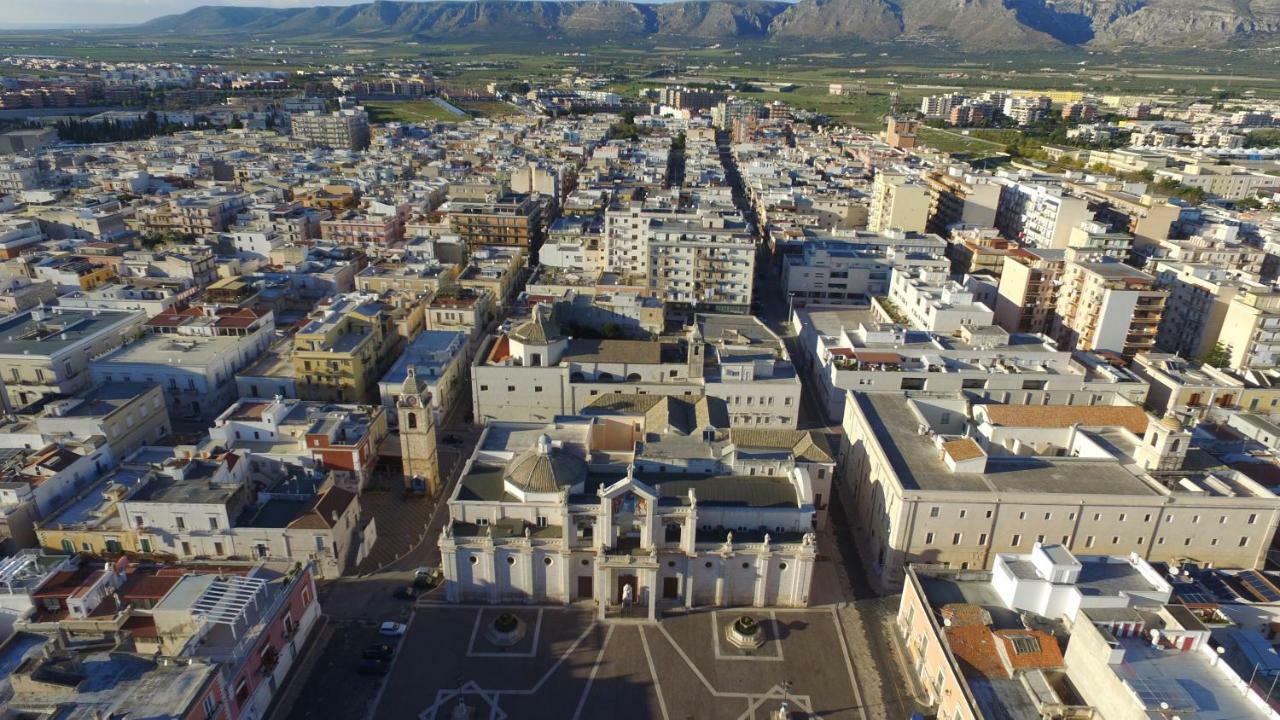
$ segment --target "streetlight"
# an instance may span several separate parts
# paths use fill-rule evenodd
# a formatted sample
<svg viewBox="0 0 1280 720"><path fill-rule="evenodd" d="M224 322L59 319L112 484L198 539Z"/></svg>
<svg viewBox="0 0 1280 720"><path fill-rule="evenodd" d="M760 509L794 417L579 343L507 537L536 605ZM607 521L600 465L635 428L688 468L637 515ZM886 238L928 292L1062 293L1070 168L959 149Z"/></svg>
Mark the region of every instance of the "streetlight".
<svg viewBox="0 0 1280 720"><path fill-rule="evenodd" d="M781 684L781 688L783 692L783 696L781 704L777 713L777 720L789 720L790 716L789 703L789 693L793 684L788 680L784 680Z"/></svg>

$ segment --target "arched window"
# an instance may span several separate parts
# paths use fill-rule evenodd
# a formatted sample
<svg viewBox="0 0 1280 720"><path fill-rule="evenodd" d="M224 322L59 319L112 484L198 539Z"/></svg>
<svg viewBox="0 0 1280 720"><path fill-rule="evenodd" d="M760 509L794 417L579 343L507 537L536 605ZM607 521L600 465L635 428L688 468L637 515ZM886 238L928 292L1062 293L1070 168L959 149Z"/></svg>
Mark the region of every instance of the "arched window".
<svg viewBox="0 0 1280 720"><path fill-rule="evenodd" d="M632 373L627 376L627 382L640 382L641 378L640 374L636 373Z"/></svg>
<svg viewBox="0 0 1280 720"><path fill-rule="evenodd" d="M415 429L418 427L417 414L412 412L407 414L407 425L408 429Z"/></svg>

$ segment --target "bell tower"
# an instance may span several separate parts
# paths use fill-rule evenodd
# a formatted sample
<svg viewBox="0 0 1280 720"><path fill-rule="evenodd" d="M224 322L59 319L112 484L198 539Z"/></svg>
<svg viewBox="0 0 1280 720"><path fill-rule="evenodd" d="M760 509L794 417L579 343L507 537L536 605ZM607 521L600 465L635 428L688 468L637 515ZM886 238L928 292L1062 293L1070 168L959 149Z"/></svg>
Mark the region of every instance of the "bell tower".
<svg viewBox="0 0 1280 720"><path fill-rule="evenodd" d="M695 316L688 338L687 367L688 376L690 380L704 378L705 346L704 338Z"/></svg>
<svg viewBox="0 0 1280 720"><path fill-rule="evenodd" d="M425 384L418 379L413 365L409 365L406 378L396 402L401 452L405 486L409 490L429 493L434 496L440 489L440 474L437 453L437 439L430 393Z"/></svg>

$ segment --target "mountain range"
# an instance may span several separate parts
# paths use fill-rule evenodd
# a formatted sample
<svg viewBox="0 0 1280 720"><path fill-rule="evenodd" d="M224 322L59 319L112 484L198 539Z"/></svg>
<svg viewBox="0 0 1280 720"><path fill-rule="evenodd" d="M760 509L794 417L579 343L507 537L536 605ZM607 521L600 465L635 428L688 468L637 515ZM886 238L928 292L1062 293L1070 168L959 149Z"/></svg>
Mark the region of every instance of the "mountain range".
<svg viewBox="0 0 1280 720"><path fill-rule="evenodd" d="M346 39L361 38L408 41L557 39L672 42L693 40L807 42L829 44L904 41L942 42L967 50L1039 50L1047 47L1132 45L1170 48L1272 41L1280 32L1280 0L800 0L792 4L773 0L691 0L654 4L615 0L442 0L430 2L379 1L342 7L272 8L205 6L146 22L131 31L148 35L178 33L196 36Z"/></svg>

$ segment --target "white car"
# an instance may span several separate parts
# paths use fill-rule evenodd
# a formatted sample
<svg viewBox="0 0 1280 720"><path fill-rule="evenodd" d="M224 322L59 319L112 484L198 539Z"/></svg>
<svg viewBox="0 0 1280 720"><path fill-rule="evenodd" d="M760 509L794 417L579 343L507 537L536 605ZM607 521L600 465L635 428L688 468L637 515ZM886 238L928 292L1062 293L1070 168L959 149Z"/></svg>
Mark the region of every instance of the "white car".
<svg viewBox="0 0 1280 720"><path fill-rule="evenodd" d="M379 628L379 633L384 636L398 637L404 635L407 629L405 624L387 621L381 624Z"/></svg>

